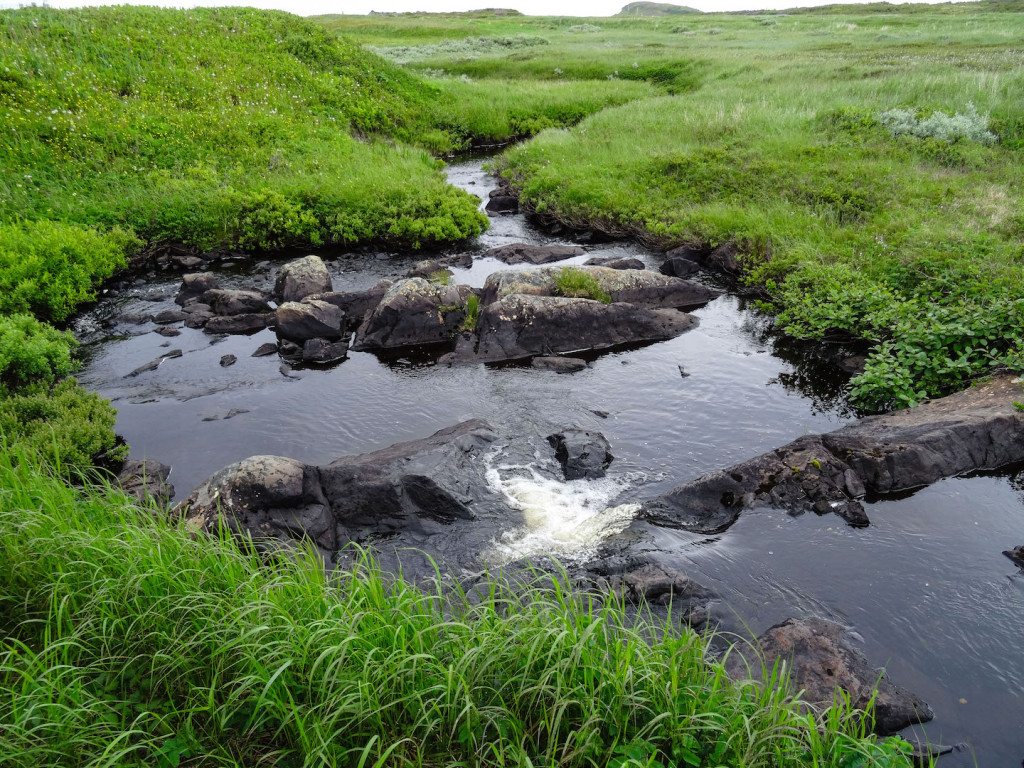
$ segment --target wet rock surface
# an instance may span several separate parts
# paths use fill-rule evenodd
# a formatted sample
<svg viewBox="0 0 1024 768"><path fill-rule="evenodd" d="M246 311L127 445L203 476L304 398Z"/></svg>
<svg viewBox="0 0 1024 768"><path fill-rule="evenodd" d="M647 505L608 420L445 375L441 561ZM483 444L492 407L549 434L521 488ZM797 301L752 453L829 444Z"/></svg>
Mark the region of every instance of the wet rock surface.
<svg viewBox="0 0 1024 768"><path fill-rule="evenodd" d="M1006 550L1002 553L1011 560L1015 565L1024 570L1024 545L1020 545L1008 550Z"/></svg>
<svg viewBox="0 0 1024 768"><path fill-rule="evenodd" d="M838 690L846 692L855 708L865 709L874 695L874 731L882 735L891 735L910 725L927 722L934 717L931 708L918 697L895 684L880 670L873 667L846 634L841 625L820 618L788 619L769 629L759 637L754 652L745 652L742 645L736 647L727 662L728 672L736 679L761 679L762 663L769 670L778 662L787 662L795 689L803 691L803 700L819 711L833 705Z"/></svg>
<svg viewBox="0 0 1024 768"><path fill-rule="evenodd" d="M584 254L584 249L578 246L558 245L540 245L524 243L516 243L491 249L482 254L482 258L493 258L508 264L545 264L563 260Z"/></svg>
<svg viewBox="0 0 1024 768"><path fill-rule="evenodd" d="M563 356L543 356L532 358L531 363L532 367L543 370L551 371L561 374L578 372L587 368L588 364L586 360L579 358Z"/></svg>
<svg viewBox="0 0 1024 768"><path fill-rule="evenodd" d="M275 317L273 313L247 313L237 315L208 317L202 326L204 331L210 334L245 335L249 335L265 329L274 323Z"/></svg>
<svg viewBox="0 0 1024 768"><path fill-rule="evenodd" d="M630 257L613 257L593 257L584 262L584 266L600 266L613 269L634 269L641 270L646 268L644 262L639 259Z"/></svg>
<svg viewBox="0 0 1024 768"><path fill-rule="evenodd" d="M357 350L379 350L406 347L450 344L465 318L468 298L473 292L469 287L436 284L421 278L412 278L394 283L383 296L378 304L365 318L356 333L353 348Z"/></svg>
<svg viewBox="0 0 1024 768"><path fill-rule="evenodd" d="M334 305L321 299L306 299L300 302L287 302L278 307L275 314L275 326L279 337L293 342L300 343L316 338L335 340L342 338L345 326L345 313Z"/></svg>
<svg viewBox="0 0 1024 768"><path fill-rule="evenodd" d="M548 436L547 440L555 450L555 456L562 468L566 480L587 479L596 479L604 476L613 458L608 440L601 433L586 430L570 429Z"/></svg>
<svg viewBox="0 0 1024 768"><path fill-rule="evenodd" d="M991 470L1024 460L1024 415L1014 404L1021 396L1021 386L1007 375L957 394L893 413L868 417L834 432L803 437L778 449L688 483L644 505L643 516L652 523L704 533L720 532L734 523L742 510L763 506L783 508L797 513L812 510L821 514L835 512L853 525L865 525L869 522L862 503L865 494L888 494L922 487L940 479L983 470Z"/></svg>

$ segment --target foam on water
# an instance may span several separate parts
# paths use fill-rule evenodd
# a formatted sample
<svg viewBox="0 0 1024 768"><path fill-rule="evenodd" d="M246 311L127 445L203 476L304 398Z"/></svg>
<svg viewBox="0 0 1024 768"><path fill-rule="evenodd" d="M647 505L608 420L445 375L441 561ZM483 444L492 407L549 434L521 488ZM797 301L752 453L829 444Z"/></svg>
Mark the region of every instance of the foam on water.
<svg viewBox="0 0 1024 768"><path fill-rule="evenodd" d="M490 486L514 507L522 511L525 523L524 527L504 533L483 556L486 561L498 565L533 557L555 557L562 560L577 560L592 557L605 538L624 529L640 509L638 504L609 505L628 487L642 481L641 472L592 480L560 481L544 474L534 465L497 464L497 453L488 459L487 479Z"/></svg>

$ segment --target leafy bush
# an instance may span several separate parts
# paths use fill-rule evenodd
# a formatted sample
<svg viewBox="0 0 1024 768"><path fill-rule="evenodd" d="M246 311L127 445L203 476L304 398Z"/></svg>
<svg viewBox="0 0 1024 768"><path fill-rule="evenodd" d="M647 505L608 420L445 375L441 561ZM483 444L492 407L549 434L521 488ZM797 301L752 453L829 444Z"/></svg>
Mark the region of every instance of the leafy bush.
<svg viewBox="0 0 1024 768"><path fill-rule="evenodd" d="M593 275L582 269L567 267L560 270L555 276L556 292L560 295L572 298L585 298L595 300L607 304L611 303L612 297L603 289L598 281Z"/></svg>
<svg viewBox="0 0 1024 768"><path fill-rule="evenodd" d="M126 252L139 244L134 238L118 228L102 233L94 229L52 221L37 221L0 225L0 312L30 312L58 323L68 319L78 306L95 298L95 290L105 280L126 265Z"/></svg>
<svg viewBox="0 0 1024 768"><path fill-rule="evenodd" d="M920 117L913 110L899 109L886 110L879 115L880 122L896 136L909 135L921 138L933 138L941 141L952 142L961 140L972 141L988 145L996 142L999 138L989 130L989 117L978 113L974 105L970 104L966 112L950 115L937 110L927 117Z"/></svg>
<svg viewBox="0 0 1024 768"><path fill-rule="evenodd" d="M0 435L11 444L18 444L41 457L48 464L67 476L84 475L98 461L118 461L127 458L127 446L119 445L114 432L116 412L109 402L99 396L80 387L74 379L68 378L51 387L34 385L8 397L0 398Z"/></svg>
<svg viewBox="0 0 1024 768"><path fill-rule="evenodd" d="M48 387L74 370L72 354L77 344L72 334L58 331L28 315L17 314L10 316L0 316L0 397L31 385Z"/></svg>

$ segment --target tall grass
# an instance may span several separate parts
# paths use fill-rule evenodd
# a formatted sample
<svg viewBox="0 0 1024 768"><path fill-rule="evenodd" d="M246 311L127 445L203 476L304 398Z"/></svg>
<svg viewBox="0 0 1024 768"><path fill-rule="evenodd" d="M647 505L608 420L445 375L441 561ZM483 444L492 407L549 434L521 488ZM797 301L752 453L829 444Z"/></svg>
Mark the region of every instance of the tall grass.
<svg viewBox="0 0 1024 768"><path fill-rule="evenodd" d="M866 738L848 706L838 705L820 720L800 711L778 674L763 688L732 684L698 635L647 619L629 622L620 602L574 593L555 577L516 590L496 579L471 599L459 590L424 591L383 573L363 554L349 572L327 574L313 551L300 551L269 562L228 538L201 537L104 487L75 490L33 468L33 457L4 444L0 459L0 700L0 764L7 766L366 766L660 766L664 765L799 766L908 765L903 744Z"/></svg>

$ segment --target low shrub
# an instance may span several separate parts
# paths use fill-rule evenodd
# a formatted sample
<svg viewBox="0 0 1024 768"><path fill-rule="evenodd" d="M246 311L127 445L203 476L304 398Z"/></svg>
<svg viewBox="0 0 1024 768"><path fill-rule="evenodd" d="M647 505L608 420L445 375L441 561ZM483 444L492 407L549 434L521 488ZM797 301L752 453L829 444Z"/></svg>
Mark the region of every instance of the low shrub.
<svg viewBox="0 0 1024 768"><path fill-rule="evenodd" d="M611 303L612 298L601 286L595 277L584 270L570 267L559 270L555 277L556 292L562 296L573 298L583 298L595 300L607 304Z"/></svg>
<svg viewBox="0 0 1024 768"><path fill-rule="evenodd" d="M966 112L950 115L940 111L936 111L926 117L920 117L915 111L904 109L894 109L883 112L879 115L880 122L896 136L909 135L921 138L933 138L941 141L952 142L963 140L987 145L996 143L998 137L989 130L989 116L978 113L974 105L970 104Z"/></svg>
<svg viewBox="0 0 1024 768"><path fill-rule="evenodd" d="M106 232L61 222L41 220L0 225L0 313L29 312L55 322L63 322L71 316L79 305L95 299L95 291L101 283L126 265L126 253L139 244L132 235L116 227Z"/></svg>
<svg viewBox="0 0 1024 768"><path fill-rule="evenodd" d="M77 344L72 334L59 331L25 313L8 316L0 316L0 398L30 385L48 387L74 370L73 352Z"/></svg>
<svg viewBox="0 0 1024 768"><path fill-rule="evenodd" d="M100 396L84 389L72 378L67 378L52 386L30 386L17 393L0 398L0 436L10 444L16 444L40 457L42 461L65 477L81 477L87 475L96 463L116 462L127 458L127 446L119 445L114 432L116 413L112 405Z"/></svg>

